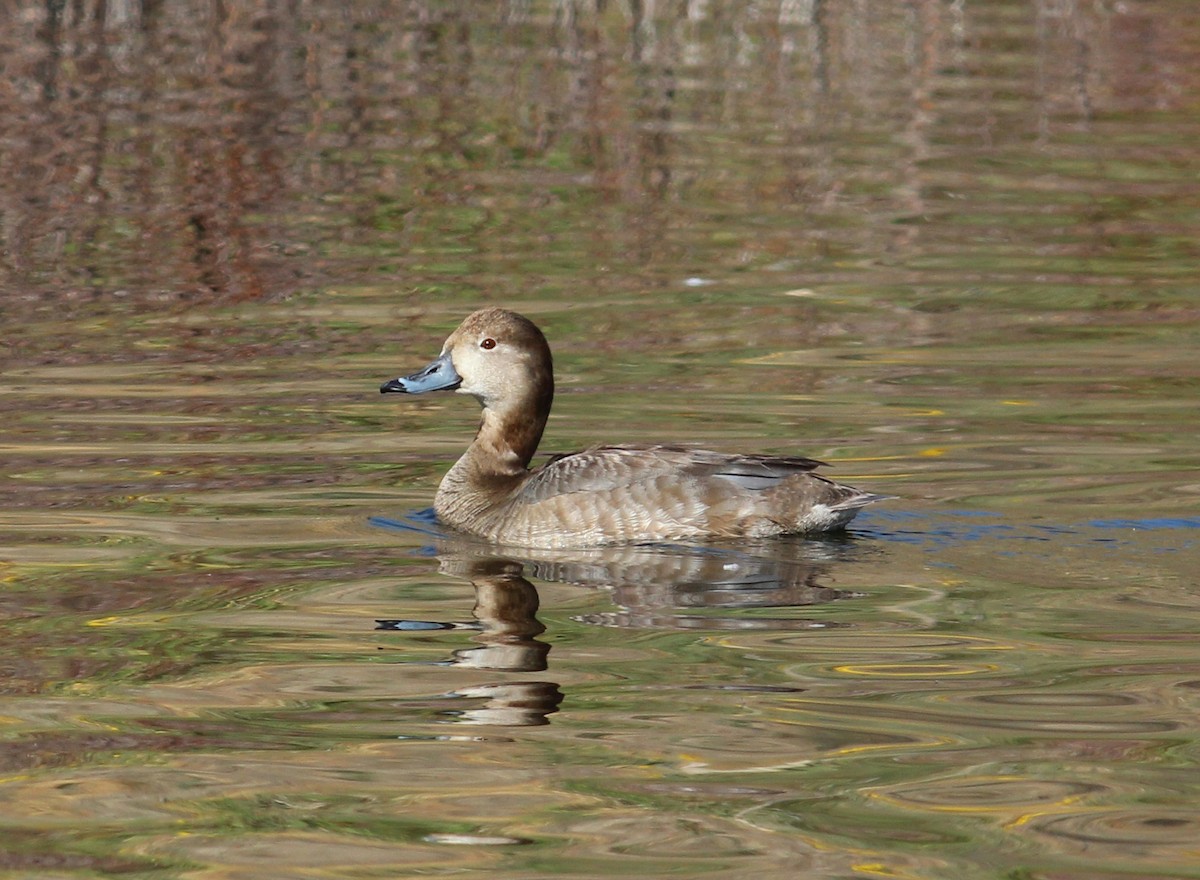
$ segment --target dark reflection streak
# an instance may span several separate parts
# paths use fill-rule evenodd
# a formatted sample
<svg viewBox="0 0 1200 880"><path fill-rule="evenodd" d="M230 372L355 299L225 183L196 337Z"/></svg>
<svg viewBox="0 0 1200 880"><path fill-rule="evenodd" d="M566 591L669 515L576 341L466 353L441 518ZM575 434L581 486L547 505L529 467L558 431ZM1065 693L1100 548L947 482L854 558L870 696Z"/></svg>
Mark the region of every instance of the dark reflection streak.
<svg viewBox="0 0 1200 880"><path fill-rule="evenodd" d="M250 227L247 218L269 206L271 194L283 188L273 140L283 103L273 85L280 50L277 19L269 12L252 12L220 4L213 8L201 57L200 87L175 139L176 163L182 171L182 228L186 230L190 270L186 273L202 291L241 298L261 296L266 287L260 255L263 231Z"/></svg>
<svg viewBox="0 0 1200 880"><path fill-rule="evenodd" d="M825 0L813 0L812 8L810 52L813 59L813 80L818 97L824 99L830 97L831 85L829 54L829 10Z"/></svg>
<svg viewBox="0 0 1200 880"><path fill-rule="evenodd" d="M372 88L370 64L372 53L368 40L370 31L364 23L346 23L346 44L341 53L347 86L346 104L348 117L342 131L346 147L357 149L366 146L369 155L369 144L370 126L369 113L371 105L370 93ZM352 7L348 5L340 8L341 16L348 17ZM352 167L347 163L343 167Z"/></svg>
<svg viewBox="0 0 1200 880"><path fill-rule="evenodd" d="M266 267L262 252L267 242L279 242L285 238L285 232L275 219L281 212L270 209L284 201L287 189L286 170L288 163L278 132L286 128L287 109L292 102L285 85L292 80L277 75L290 48L298 43L295 35L286 32L275 2L271 2L266 13L255 19L253 30L255 41L242 51L250 68L249 91L251 99L242 128L244 141L248 144L251 161L240 166L239 187L248 212L256 212L264 217L262 231L256 230L246 223L239 224L239 240L237 250L237 274L248 280L243 293L259 297L268 291L268 279L263 275Z"/></svg>
<svg viewBox="0 0 1200 880"><path fill-rule="evenodd" d="M908 121L904 131L904 140L909 148L907 159L903 164L897 186L897 195L911 219L920 218L925 212L923 165L930 156L929 132L933 121L933 94L935 80L940 63L939 43L940 11L937 0L914 0L912 20L908 23L913 36L908 60L911 82L908 105L909 109ZM893 224L892 249L900 253L911 253L916 249L923 224L916 222Z"/></svg>
<svg viewBox="0 0 1200 880"><path fill-rule="evenodd" d="M639 206L636 242L639 263L649 263L661 256L662 242L666 240L667 217L665 205L671 192L673 163L671 126L674 118L673 108L676 97L676 80L674 68L678 61L678 44L669 31L665 37L641 1L631 3L631 49L637 91L634 123L636 182L636 202Z"/></svg>
<svg viewBox="0 0 1200 880"><path fill-rule="evenodd" d="M162 183L154 171L157 148L155 130L158 123L151 109L159 105L162 71L157 69L165 59L162 35L163 0L142 0L139 23L140 46L135 44L130 61L137 66L138 95L134 108L134 129L132 135L132 151L141 172L134 175L131 185L131 200L137 207L132 220L140 233L135 244L139 265L153 265L155 260L162 260L164 255L155 251L160 249L163 223L160 187Z"/></svg>
<svg viewBox="0 0 1200 880"><path fill-rule="evenodd" d="M625 192L624 175L629 175L631 162L620 155L622 133L628 126L620 116L626 109L615 87L620 83L621 58L613 58L601 28L599 10L580 0L563 4L558 32L562 40L560 54L564 62L567 94L560 105L565 118L555 129L554 137L547 140L547 148L557 139L573 146L576 164L589 172L593 197L607 207L633 201ZM629 249L625 246L626 233L610 223L593 223L582 234L590 237L593 259L600 264L623 258ZM607 210L599 216L620 217L620 211Z"/></svg>
<svg viewBox="0 0 1200 880"><path fill-rule="evenodd" d="M613 128L612 109L616 102L608 93L606 76L608 63L605 44L595 17L572 15L569 22L569 39L567 55L578 66L572 81L576 99L571 105L578 108L583 117L575 124L582 132L583 164L591 166L594 185L605 201L617 201L619 188L608 144L607 133Z"/></svg>
<svg viewBox="0 0 1200 880"><path fill-rule="evenodd" d="M771 112L770 128L780 133L785 149L777 151L779 195L784 203L804 206L828 197L834 181L830 151L822 148L817 121L818 102L813 100L819 93L807 80L813 78L816 53L813 46L815 32L811 18L812 8L781 11L778 25L769 31L763 49L771 74L766 83L767 89L764 104ZM806 224L798 224L792 234L799 236L810 234ZM765 185L771 186L770 177L764 177Z"/></svg>
<svg viewBox="0 0 1200 880"><path fill-rule="evenodd" d="M62 15L66 0L46 0L46 20L38 32L38 37L45 45L45 56L36 66L38 80L41 84L42 99L47 105L58 99L58 75L61 63L62 43Z"/></svg>
<svg viewBox="0 0 1200 880"><path fill-rule="evenodd" d="M809 109L800 123L811 144L805 154L809 159L808 193L794 188L799 204L807 208L814 205L824 208L831 207L836 201L844 182L829 133L838 131L840 127L838 104L832 93L830 65L830 12L823 0L814 0L807 25L807 80L798 91L808 97Z"/></svg>
<svg viewBox="0 0 1200 880"><path fill-rule="evenodd" d="M473 118L470 102L473 55L469 23L458 13L446 12L417 29L418 45L416 53L419 86L418 94L435 97L435 110L431 124L436 143L435 156L466 159L468 154L466 121ZM429 165L437 178L448 179L453 173L448 165ZM440 190L452 200L455 194L452 187L446 186Z"/></svg>
<svg viewBox="0 0 1200 880"><path fill-rule="evenodd" d="M1038 0L1036 12L1035 33L1037 40L1036 67L1038 143L1043 146L1050 142L1052 121L1059 116L1054 105L1058 78L1054 74L1054 68L1061 63L1068 69L1062 80L1068 87L1062 93L1072 96L1075 110L1083 127L1087 127L1093 117L1093 103L1089 82L1092 67L1091 50L1081 16L1076 12L1069 12L1058 4Z"/></svg>
<svg viewBox="0 0 1200 880"><path fill-rule="evenodd" d="M235 35L230 35L231 50L227 51L226 74L233 92L245 106L245 111L229 120L235 147L229 159L228 184L230 196L229 291L241 297L262 296L266 285L261 274L257 251L261 245L259 237L267 234L266 230L253 230L247 220L248 215L261 211L270 202L266 195L275 188L277 168L273 159L273 135L281 104L274 86L273 70L279 53L277 13L271 3L263 10L251 13L238 12L249 17L248 24Z"/></svg>
<svg viewBox="0 0 1200 880"><path fill-rule="evenodd" d="M1035 34L1037 42L1036 61L1036 90L1039 96L1037 104L1037 120L1038 144L1044 147L1049 140L1050 134L1050 106L1046 98L1049 75L1047 69L1050 61L1048 49L1049 37L1047 33L1047 11L1039 1L1035 18Z"/></svg>
<svg viewBox="0 0 1200 880"><path fill-rule="evenodd" d="M160 24L163 6L163 0L140 0L139 6L140 12L139 18L143 32L147 32L153 30L157 30Z"/></svg>
<svg viewBox="0 0 1200 880"><path fill-rule="evenodd" d="M93 129L91 133L83 135L81 147L85 152L80 155L87 171L77 200L83 216L89 218L80 233L81 249L86 256L83 268L92 287L104 277L99 252L107 212L104 205L108 198L101 181L108 149L110 105L108 98L112 93L113 69L108 51L108 40L106 32L107 4L104 0L97 0L93 13L91 40L85 43L79 63L85 89L85 105L91 109Z"/></svg>
<svg viewBox="0 0 1200 880"><path fill-rule="evenodd" d="M372 77L370 29L355 20L355 6L343 3L331 14L335 20L329 22L315 15L302 39L305 49L303 94L299 97L308 109L308 118L298 122L298 129L317 145L315 152L323 161L310 161L302 181L314 194L337 193L361 193L371 186L361 180L375 159L370 128L371 91L376 87ZM372 199L353 198L345 208L356 228L370 228L374 223ZM400 128L411 130L415 127L404 115L402 99L398 96ZM343 46L329 39L329 32L345 33Z"/></svg>
<svg viewBox="0 0 1200 880"><path fill-rule="evenodd" d="M36 106L22 107L14 91L0 90L3 112L10 122L20 119L24 124L5 134L14 140L14 150L0 153L7 161L6 173L15 174L16 188L10 192L6 190L2 210L4 246L0 248L0 264L5 282L11 277L19 278L31 268L36 269L38 260L33 253L40 237L58 238L49 235L57 180L42 163L62 150L57 136L63 40L63 12L66 0L45 0L45 19L35 32L39 56L31 66L40 101ZM2 48L17 58L19 47L6 45Z"/></svg>
<svg viewBox="0 0 1200 880"><path fill-rule="evenodd" d="M810 124L804 99L807 90L800 88L795 80L793 66L796 61L796 47L787 45L784 32L787 22L781 21L779 27L773 31L767 50L772 57L771 69L773 74L768 81L769 90L768 104L779 107L779 125L787 149L781 159L781 176L784 198L789 202L802 204L805 190L806 163L798 160L805 152L806 130Z"/></svg>
<svg viewBox="0 0 1200 880"><path fill-rule="evenodd" d="M411 166L415 180L408 189L415 198L415 209L406 219L406 225L420 225L422 207L441 217L444 205L480 207L485 201L483 184L470 179L470 170L477 164L476 145L481 135L477 128L485 113L474 99L475 58L470 17L456 8L423 13L419 25L412 30L415 89L404 102L412 133L428 132L437 146L420 150L421 160ZM446 230L448 241L468 244L462 250L476 259L471 273L486 271L487 261L482 259L491 246L486 233L490 219L487 209L477 213L465 212L457 216L470 228Z"/></svg>
<svg viewBox="0 0 1200 880"><path fill-rule="evenodd" d="M1071 20L1072 39L1076 60L1074 67L1074 75L1075 93L1083 128L1089 128L1094 115L1094 105L1090 84L1093 66L1091 44L1087 38L1080 19L1073 16Z"/></svg>
<svg viewBox="0 0 1200 880"><path fill-rule="evenodd" d="M220 126L214 134L202 120L220 120L221 72L222 18L228 13L224 4L218 2L213 5L203 56L204 77L208 86L197 99L196 116L180 135L178 163L185 171L182 198L190 239L188 248L192 265L192 273L201 286L210 292L221 293L226 289L228 281L222 270L223 245L228 239L221 227L221 184L218 168L222 151Z"/></svg>

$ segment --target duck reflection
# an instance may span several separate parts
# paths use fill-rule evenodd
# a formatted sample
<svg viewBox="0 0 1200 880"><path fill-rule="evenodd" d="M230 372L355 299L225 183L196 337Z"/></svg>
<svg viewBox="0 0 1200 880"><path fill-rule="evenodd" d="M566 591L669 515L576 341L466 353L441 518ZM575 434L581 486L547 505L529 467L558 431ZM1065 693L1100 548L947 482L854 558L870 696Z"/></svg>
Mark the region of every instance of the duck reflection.
<svg viewBox="0 0 1200 880"><path fill-rule="evenodd" d="M694 546L654 545L602 548L585 551L565 551L556 559L544 552L524 560L526 573L537 579L610 590L616 609L580 617L584 622L619 627L723 630L790 630L831 627L834 623L788 615L745 614L746 609L778 608L785 609L817 605L858 595L826 586L821 582L837 559L847 556L855 548L844 539L784 539Z"/></svg>
<svg viewBox="0 0 1200 880"><path fill-rule="evenodd" d="M534 585L522 575L523 565L518 561L492 556L465 557L448 555L441 559L440 572L469 580L475 589L474 623L469 625L399 619L377 619L377 629L412 631L467 628L477 631L475 647L455 651L447 665L521 672L546 670L549 645L534 638L546 629L536 618L540 598Z"/></svg>
<svg viewBox="0 0 1200 880"><path fill-rule="evenodd" d="M578 618L588 623L627 627L790 630L837 626L829 621L799 618L792 614L773 616L739 614L746 609L814 606L861 595L824 585L831 568L865 552L852 537L777 539L696 545L646 544L563 550L531 550L481 542L473 538L434 531L437 527L406 520L375 518L374 524L401 531L420 531L436 540L426 551L439 559L440 572L470 581L475 587L476 603L474 613L480 646L456 655L456 662L481 668L531 671L545 669L546 646L534 638L545 630L536 619L539 597L531 579L609 590L617 610ZM399 629L442 628L459 625L401 620L382 620L380 628Z"/></svg>
<svg viewBox="0 0 1200 880"><path fill-rule="evenodd" d="M536 617L540 598L533 584L522 575L522 562L495 556L463 556L447 554L441 558L441 572L469 580L475 589L474 624L468 625L397 619L378 619L377 629L413 631L468 628L476 631L475 646L454 651L444 665L507 672L538 672L546 669L550 645L535 638L546 630ZM547 716L555 712L564 697L557 683L542 681L513 681L474 685L443 695L447 698L478 701L468 709L445 710L440 714L459 723L487 725L534 726L548 723Z"/></svg>
<svg viewBox="0 0 1200 880"><path fill-rule="evenodd" d="M471 629L474 645L454 651L443 665L511 673L547 671L550 645L538 638L546 628L537 618L540 598L532 579L608 590L616 608L576 618L595 625L637 628L728 630L798 630L838 626L829 621L788 614L745 613L753 609L791 609L853 598L862 594L826 587L822 582L832 568L864 551L852 538L773 540L701 545L630 545L568 550L532 550L502 546L441 532L431 524L376 518L376 525L408 532L419 531L435 540L425 551L437 556L440 572L471 582L476 596L471 623L378 619L376 628L400 631ZM557 683L535 680L481 684L455 690L445 697L479 701L470 708L443 713L462 723L523 726L545 724L564 698Z"/></svg>
<svg viewBox="0 0 1200 880"><path fill-rule="evenodd" d="M468 687L457 690L447 696L453 698L481 700L479 704L467 709L443 713L454 716L454 720L460 723L484 725L535 726L549 724L548 716L556 712L564 697L558 685L552 682L536 681L530 682L496 683Z"/></svg>

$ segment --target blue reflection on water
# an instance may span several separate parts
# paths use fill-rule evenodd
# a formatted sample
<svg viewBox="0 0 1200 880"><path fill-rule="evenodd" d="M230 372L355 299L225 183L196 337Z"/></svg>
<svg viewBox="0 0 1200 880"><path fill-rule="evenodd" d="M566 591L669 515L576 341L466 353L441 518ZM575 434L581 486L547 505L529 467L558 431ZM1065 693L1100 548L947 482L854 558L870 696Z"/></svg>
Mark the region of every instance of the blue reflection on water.
<svg viewBox="0 0 1200 880"><path fill-rule="evenodd" d="M1123 519L1099 520L1089 521L1088 525L1097 528L1108 528L1146 530L1167 529L1195 529L1200 528L1200 518L1169 518Z"/></svg>
<svg viewBox="0 0 1200 880"><path fill-rule="evenodd" d="M855 520L852 531L858 536L890 542L938 546L978 540L1008 540L1024 542L1053 542L1068 538L1079 538L1095 544L1118 546L1130 543L1114 532L1134 533L1152 531L1172 531L1200 529L1200 517L1174 517L1095 519L1072 524L1045 524L1006 521L1004 514L988 511L966 510L947 510L934 512L881 510L867 511ZM1189 540L1177 546L1165 546L1157 549L1174 550L1190 546L1193 542Z"/></svg>
<svg viewBox="0 0 1200 880"><path fill-rule="evenodd" d="M1050 543L1067 538L1079 538L1099 545L1120 546L1129 543L1113 532L1178 531L1200 529L1200 517L1176 517L1096 519L1074 524L1021 523L1009 521L1003 513L977 510L940 510L936 512L892 510L879 508L864 512L856 518L847 534L851 538L936 547L981 540L1001 540ZM389 530L414 533L440 538L446 536L431 507L394 517L372 516L367 520L371 525ZM1171 551L1192 546L1190 539L1182 544L1155 548L1164 551ZM689 552L695 552L699 548L689 545ZM1104 530L1106 534L1095 534L1096 530ZM432 556L432 548L424 548Z"/></svg>

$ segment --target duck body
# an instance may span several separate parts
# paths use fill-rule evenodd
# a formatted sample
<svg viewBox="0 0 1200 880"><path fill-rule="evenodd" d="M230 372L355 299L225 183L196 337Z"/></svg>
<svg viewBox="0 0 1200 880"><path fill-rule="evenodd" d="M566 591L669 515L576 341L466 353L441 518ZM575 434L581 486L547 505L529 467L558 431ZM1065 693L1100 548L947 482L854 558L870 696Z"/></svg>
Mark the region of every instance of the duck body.
<svg viewBox="0 0 1200 880"><path fill-rule="evenodd" d="M474 312L449 336L439 357L419 372L383 383L381 392L422 393L441 389L474 395L484 408L479 430L470 447L444 477L435 496L434 510L444 524L498 543L537 548L568 548L620 543L713 539L829 532L843 527L865 506L884 497L839 484L813 472L823 463L809 458L726 454L668 446L599 446L553 458L540 469L528 469L548 418L554 390L551 351L541 331L529 319L508 310L492 308Z"/></svg>

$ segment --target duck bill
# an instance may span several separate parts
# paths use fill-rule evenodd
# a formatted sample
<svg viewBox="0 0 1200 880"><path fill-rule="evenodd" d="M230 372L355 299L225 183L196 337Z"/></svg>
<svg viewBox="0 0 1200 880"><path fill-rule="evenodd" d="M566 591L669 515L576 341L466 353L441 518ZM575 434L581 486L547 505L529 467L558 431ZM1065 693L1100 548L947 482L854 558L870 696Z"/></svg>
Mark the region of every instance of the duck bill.
<svg viewBox="0 0 1200 880"><path fill-rule="evenodd" d="M449 353L444 353L425 367L412 375L389 380L380 386L380 393L396 392L414 394L440 390L452 390L458 388L462 380L454 368Z"/></svg>

